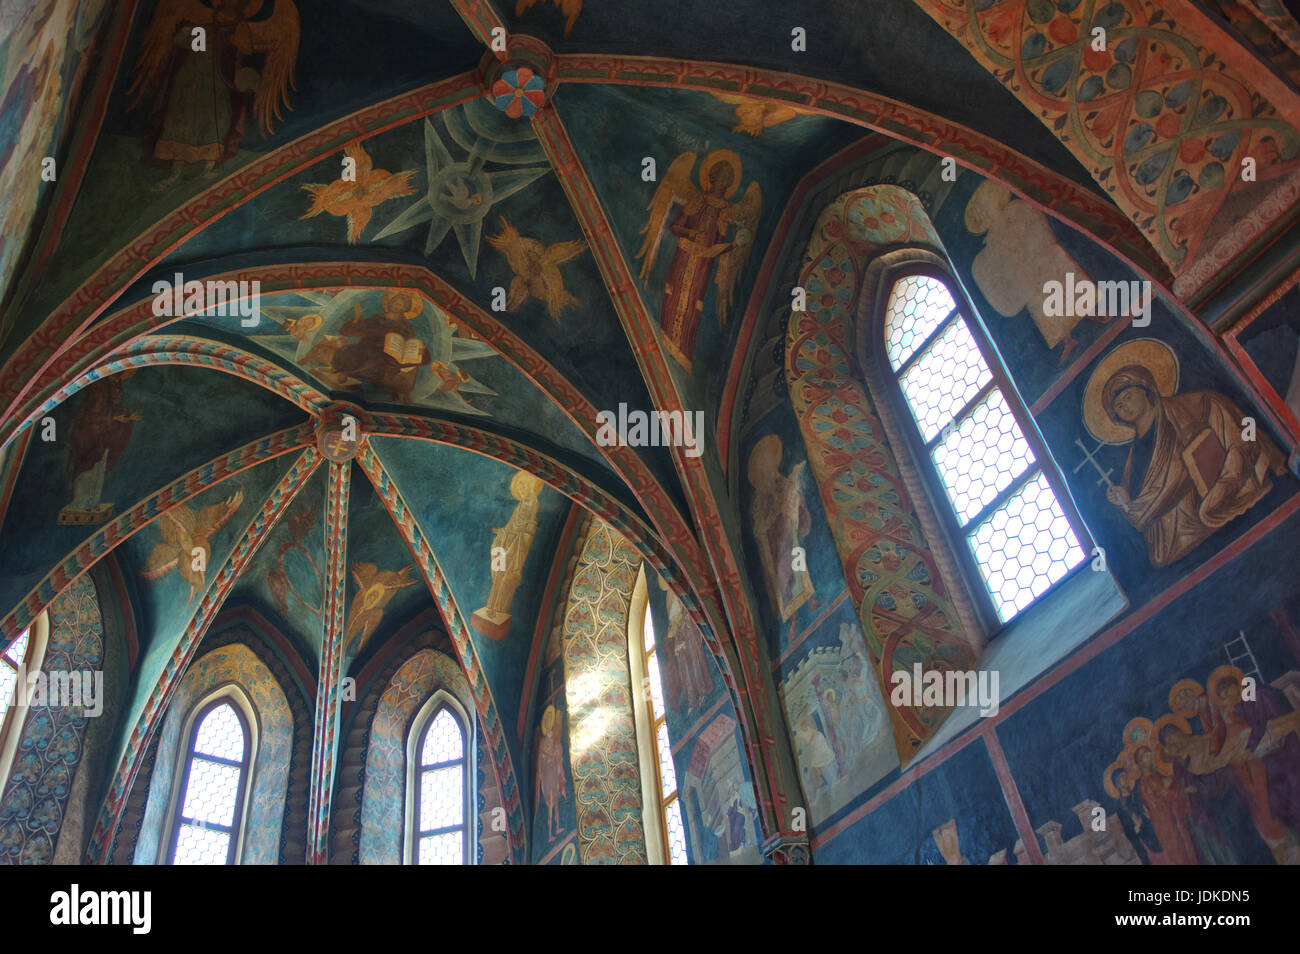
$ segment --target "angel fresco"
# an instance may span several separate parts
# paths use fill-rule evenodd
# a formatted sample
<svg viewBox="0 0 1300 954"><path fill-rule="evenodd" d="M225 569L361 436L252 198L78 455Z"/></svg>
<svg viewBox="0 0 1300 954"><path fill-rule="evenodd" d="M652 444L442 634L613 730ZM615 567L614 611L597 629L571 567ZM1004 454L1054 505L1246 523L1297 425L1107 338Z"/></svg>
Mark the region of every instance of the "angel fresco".
<svg viewBox="0 0 1300 954"><path fill-rule="evenodd" d="M344 632L344 648L359 652L381 621L386 607L398 590L415 584L419 581L411 577L414 565L408 565L398 571L380 571L375 564L358 561L353 563L351 572L358 589L353 599Z"/></svg>
<svg viewBox="0 0 1300 954"><path fill-rule="evenodd" d="M562 311L570 307L578 307L581 302L566 288L559 266L577 257L586 249L586 243L580 240L563 241L545 245L537 239L524 237L504 216L500 218L502 230L499 234L487 236L488 242L505 256L513 277L510 285L506 307L513 312L533 296L545 303L550 316L558 322Z"/></svg>
<svg viewBox="0 0 1300 954"><path fill-rule="evenodd" d="M752 248L762 205L761 192L757 182L751 182L740 201L729 201L742 179L741 159L731 150L721 149L710 152L700 165L698 189L691 180L697 157L693 151L684 153L671 163L648 208L650 216L642 232L646 237L636 257L643 259L639 277L645 282L652 274L669 216L676 204L684 206L668 227L678 240L666 281L659 322L668 352L689 373L707 286L712 278L717 290L715 307L719 326L723 326L735 295L735 286Z"/></svg>
<svg viewBox="0 0 1300 954"><path fill-rule="evenodd" d="M1146 540L1150 562L1156 567L1166 566L1189 554L1216 531L1260 501L1272 488L1270 473L1279 477L1286 470L1283 455L1265 433L1256 433L1252 441L1243 437L1243 412L1228 398L1214 391L1177 392L1179 363L1167 345L1153 339L1138 339L1115 348L1094 370L1084 394L1084 421L1092 436L1105 443L1131 445L1119 484L1107 483L1107 499Z"/></svg>
<svg viewBox="0 0 1300 954"><path fill-rule="evenodd" d="M355 245L369 223L375 207L390 199L410 195L416 191L410 180L420 170L411 170L395 173L382 169L375 169L371 158L360 143L344 149L345 158L352 160L354 177L350 179L339 178L328 184L309 183L301 186L312 198L310 209L299 219L314 217L324 212L332 216L346 218L348 244Z"/></svg>
<svg viewBox="0 0 1300 954"><path fill-rule="evenodd" d="M163 514L158 523L164 541L154 547L140 576L148 580L155 580L176 569L183 580L189 584L188 604L192 602L196 594L205 587L207 563L211 553L211 539L233 516L243 503L243 491L239 490L223 500L195 511L183 503ZM201 551L202 560L196 559Z"/></svg>
<svg viewBox="0 0 1300 954"><path fill-rule="evenodd" d="M145 35L130 88L131 108L150 107L150 119L146 142L146 162L171 164L171 171L154 189L166 188L178 179L185 165L201 165L203 178L213 178L215 167L236 155L251 117L266 138L289 101L288 91L293 84L300 36L299 14L293 0L274 0L270 16L256 21L265 0L212 0L210 5L199 0L160 0Z"/></svg>

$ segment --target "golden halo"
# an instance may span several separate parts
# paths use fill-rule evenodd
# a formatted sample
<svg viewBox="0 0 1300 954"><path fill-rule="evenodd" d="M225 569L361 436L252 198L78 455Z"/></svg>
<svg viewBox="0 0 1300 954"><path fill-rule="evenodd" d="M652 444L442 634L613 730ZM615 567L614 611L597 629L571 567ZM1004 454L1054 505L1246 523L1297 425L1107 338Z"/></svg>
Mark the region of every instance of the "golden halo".
<svg viewBox="0 0 1300 954"><path fill-rule="evenodd" d="M510 482L510 491L515 500L521 500L536 497L540 492L543 482L537 476L525 471L517 471Z"/></svg>
<svg viewBox="0 0 1300 954"><path fill-rule="evenodd" d="M541 722L543 733L548 736L551 734L556 718L556 711L553 705L548 705L543 715Z"/></svg>
<svg viewBox="0 0 1300 954"><path fill-rule="evenodd" d="M1125 727L1122 734L1124 741L1131 746L1136 745L1149 744L1152 737L1151 735L1153 724L1150 720L1144 717L1138 717L1131 720Z"/></svg>
<svg viewBox="0 0 1300 954"><path fill-rule="evenodd" d="M390 312L390 305L398 295L406 296L411 303L410 310L401 313L404 318L411 320L418 316L423 310L423 299L416 291L405 289L393 289L384 293L380 303L384 313Z"/></svg>
<svg viewBox="0 0 1300 954"><path fill-rule="evenodd" d="M1114 774L1123 768L1117 760L1108 766L1103 776L1103 783L1104 789L1107 795L1114 799L1119 800L1121 796L1114 782Z"/></svg>
<svg viewBox="0 0 1300 954"><path fill-rule="evenodd" d="M1198 696L1203 696L1205 691L1201 685L1194 679L1184 679L1174 684L1169 693L1169 705L1171 712L1184 717L1190 717L1196 714L1196 709L1185 710L1177 707L1176 700L1181 693L1189 690Z"/></svg>
<svg viewBox="0 0 1300 954"><path fill-rule="evenodd" d="M307 313L300 316L293 324L301 327L308 333L313 331L320 327L323 322L323 316L319 313Z"/></svg>
<svg viewBox="0 0 1300 954"><path fill-rule="evenodd" d="M727 149L719 149L711 152L706 156L700 168L700 180L702 188L705 192L709 191L711 184L710 170L721 161L730 166L733 173L732 183L723 198L729 198L740 185L742 168L741 160L735 152Z"/></svg>
<svg viewBox="0 0 1300 954"><path fill-rule="evenodd" d="M1207 680L1207 688L1210 704L1218 703L1219 697L1218 691L1222 682L1230 680L1236 683L1239 688L1244 678L1244 674L1238 667L1231 665L1224 665L1215 669Z"/></svg>
<svg viewBox="0 0 1300 954"><path fill-rule="evenodd" d="M1179 368L1176 356L1164 342L1151 338L1139 338L1121 345L1110 352L1097 366L1089 379L1083 398L1083 417L1086 428L1094 438L1108 444L1126 444L1135 437L1133 428L1114 422L1102 405L1101 395L1107 381L1120 369L1129 365L1138 365L1150 372L1162 397L1169 397L1176 392L1179 376Z"/></svg>

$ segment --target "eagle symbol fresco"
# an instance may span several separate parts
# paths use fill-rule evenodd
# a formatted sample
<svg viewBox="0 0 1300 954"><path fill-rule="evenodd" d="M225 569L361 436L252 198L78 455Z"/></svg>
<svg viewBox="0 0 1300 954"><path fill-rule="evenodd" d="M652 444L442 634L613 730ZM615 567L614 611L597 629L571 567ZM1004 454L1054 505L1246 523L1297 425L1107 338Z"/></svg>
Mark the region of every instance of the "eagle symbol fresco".
<svg viewBox="0 0 1300 954"><path fill-rule="evenodd" d="M243 491L239 490L223 500L195 511L182 504L163 514L158 524L164 541L154 547L140 576L148 580L157 580L175 568L190 588L187 604L192 602L196 594L205 587L207 561L211 552L211 539L237 512L243 501Z"/></svg>
<svg viewBox="0 0 1300 954"><path fill-rule="evenodd" d="M354 595L344 634L344 649L352 647L355 641L355 649L359 651L382 620L384 610L397 591L418 582L410 576L414 566L409 565L398 571L380 571L375 564L357 561L352 565L352 575L359 591Z"/></svg>
<svg viewBox="0 0 1300 954"><path fill-rule="evenodd" d="M689 373L705 296L711 278L717 288L716 311L719 326L724 325L735 295L735 287L751 251L762 206L761 190L757 182L751 182L738 202L729 201L742 180L742 163L732 150L719 149L709 153L700 164L698 188L691 180L698 156L688 151L674 160L648 206L649 217L642 232L646 237L636 257L644 259L639 276L644 283L651 277L666 229L678 239L665 284L659 323L668 352ZM669 224L670 212L679 204L684 207Z"/></svg>
<svg viewBox="0 0 1300 954"><path fill-rule="evenodd" d="M292 0L274 0L269 17L255 19L265 6L263 0L213 0L210 5L199 0L160 0L147 30L128 91L132 109L147 107L150 114L146 143L146 163L171 165L170 173L154 187L162 190L177 180L186 165L200 165L205 178L215 177L215 167L236 155L249 123L255 123L264 139L271 134L284 109L289 107L289 89L293 87L300 33L299 13Z"/></svg>
<svg viewBox="0 0 1300 954"><path fill-rule="evenodd" d="M563 309L580 306L579 300L566 289L559 266L575 258L586 249L585 242L578 240L565 241L546 245L536 239L525 237L505 218L501 217L502 232L488 236L489 243L504 255L514 276L509 288L506 308L513 312L530 298L537 298L545 303L550 316L558 322Z"/></svg>
<svg viewBox="0 0 1300 954"><path fill-rule="evenodd" d="M323 212L336 217L346 217L348 244L356 244L370 221L374 208L389 199L411 195L416 191L409 181L419 170L411 170L395 173L373 167L372 160L360 143L343 150L345 157L353 161L352 178L346 179L342 177L328 184L306 184L301 187L313 197L310 208L300 219L315 217Z"/></svg>

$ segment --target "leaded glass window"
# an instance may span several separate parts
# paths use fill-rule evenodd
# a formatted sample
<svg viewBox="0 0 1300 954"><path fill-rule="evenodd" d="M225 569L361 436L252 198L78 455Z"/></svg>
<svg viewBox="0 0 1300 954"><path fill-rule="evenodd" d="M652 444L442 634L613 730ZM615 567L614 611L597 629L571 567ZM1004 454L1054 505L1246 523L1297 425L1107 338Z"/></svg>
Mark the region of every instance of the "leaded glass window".
<svg viewBox="0 0 1300 954"><path fill-rule="evenodd" d="M195 719L186 758L186 771L179 790L171 861L177 865L227 865L236 863L242 811L252 752L249 730L243 714L227 697L213 702Z"/></svg>
<svg viewBox="0 0 1300 954"><path fill-rule="evenodd" d="M469 827L467 815L468 769L467 738L461 722L448 706L441 706L427 723L418 748L419 763L415 789L415 829L414 836L417 865L461 865L469 863Z"/></svg>
<svg viewBox="0 0 1300 954"><path fill-rule="evenodd" d="M978 571L994 613L1003 624L1009 621L1086 559L1078 528L1058 499L1045 449L1021 427L1027 415L978 325L966 317L945 282L931 275L913 274L897 279L887 302L883 333L889 366L950 509L950 523L965 541L971 562Z"/></svg>
<svg viewBox="0 0 1300 954"><path fill-rule="evenodd" d="M0 729L4 726L11 704L18 700L21 693L25 699L26 685L20 685L20 669L26 665L29 646L30 629L25 629L20 635L0 656Z"/></svg>
<svg viewBox="0 0 1300 954"><path fill-rule="evenodd" d="M671 745L666 722L664 695L656 652L656 640L649 602L647 600L642 625L642 650L653 720L650 733L652 740L663 823L666 855L670 863L676 865L688 864L685 834L682 818Z"/></svg>

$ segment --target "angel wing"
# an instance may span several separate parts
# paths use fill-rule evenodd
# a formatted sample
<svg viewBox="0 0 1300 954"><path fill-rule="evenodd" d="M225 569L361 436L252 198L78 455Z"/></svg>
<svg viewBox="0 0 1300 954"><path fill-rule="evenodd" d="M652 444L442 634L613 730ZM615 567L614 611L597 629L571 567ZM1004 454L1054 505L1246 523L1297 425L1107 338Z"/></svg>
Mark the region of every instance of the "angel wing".
<svg viewBox="0 0 1300 954"><path fill-rule="evenodd" d="M762 205L761 192L758 182L751 182L743 197L730 208L729 221L736 226L733 241L733 247L720 256L715 281L718 292L717 301L717 313L720 325L725 325L728 310L733 302L735 286L740 274L747 262L754 240Z"/></svg>
<svg viewBox="0 0 1300 954"><path fill-rule="evenodd" d="M135 65L135 74L128 90L132 110L151 98L161 86L164 74L173 50L176 35L182 24L188 23L197 25L210 23L213 18L213 10L198 0L160 0L143 40L140 54Z"/></svg>
<svg viewBox="0 0 1300 954"><path fill-rule="evenodd" d="M145 566L140 572L141 577L148 580L158 579L179 565L179 548L173 544L163 543L155 546L152 551Z"/></svg>
<svg viewBox="0 0 1300 954"><path fill-rule="evenodd" d="M289 108L288 89L296 89L294 74L300 38L300 21L298 11L292 0L276 0L271 16L265 20L248 22L254 52L264 53L265 61L252 108L263 136L269 136L273 130L272 120L281 120L281 108Z"/></svg>
<svg viewBox="0 0 1300 954"><path fill-rule="evenodd" d="M178 545L189 540L195 526L195 516L193 511L185 505L180 505L164 513L159 525L159 529L165 542Z"/></svg>
<svg viewBox="0 0 1300 954"><path fill-rule="evenodd" d="M650 217L641 231L646 237L636 257L645 256L640 272L642 281L652 272L669 213L674 203L687 203L700 197L700 193L690 180L697 158L695 152L686 152L673 161L656 190L649 207Z"/></svg>
<svg viewBox="0 0 1300 954"><path fill-rule="evenodd" d="M358 561L352 564L352 575L359 589L365 589L374 578L377 572L377 566L374 564Z"/></svg>
<svg viewBox="0 0 1300 954"><path fill-rule="evenodd" d="M373 165L372 160L361 144L357 143L344 149L344 157L353 159L356 180L362 180L372 171Z"/></svg>
<svg viewBox="0 0 1300 954"><path fill-rule="evenodd" d="M516 264L510 260L517 251L522 240L521 233L502 215L500 219L502 231L495 235L488 235L487 240L495 249L505 255L513 271Z"/></svg>
<svg viewBox="0 0 1300 954"><path fill-rule="evenodd" d="M243 494L241 490L219 502L200 509L194 524L209 537L217 532L231 517L239 508L243 501Z"/></svg>
<svg viewBox="0 0 1300 954"><path fill-rule="evenodd" d="M587 244L581 240L570 240L555 243L547 247L544 256L548 262L554 265L564 264L584 252Z"/></svg>

